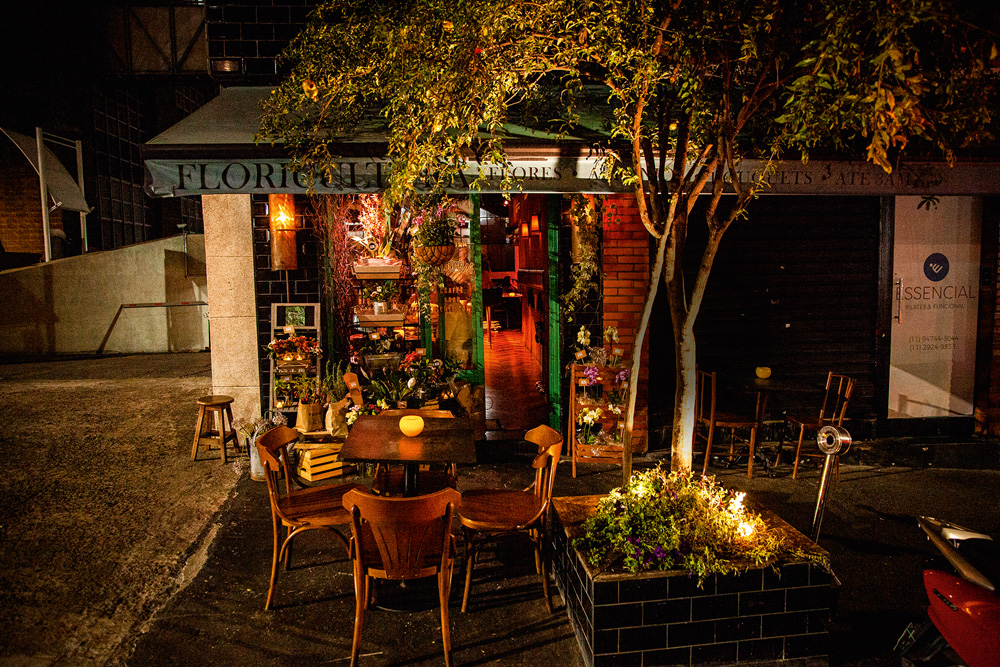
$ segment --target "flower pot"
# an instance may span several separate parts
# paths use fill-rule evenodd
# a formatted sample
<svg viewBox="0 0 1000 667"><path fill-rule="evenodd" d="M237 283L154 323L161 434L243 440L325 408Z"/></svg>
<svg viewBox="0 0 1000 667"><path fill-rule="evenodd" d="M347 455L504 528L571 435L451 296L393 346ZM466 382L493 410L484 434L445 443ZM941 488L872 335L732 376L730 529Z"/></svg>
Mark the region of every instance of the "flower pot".
<svg viewBox="0 0 1000 667"><path fill-rule="evenodd" d="M388 304L384 301L374 301L372 305L373 305L373 315L384 315L388 309Z"/></svg>
<svg viewBox="0 0 1000 667"><path fill-rule="evenodd" d="M346 412L351 400L348 396L340 401L329 405L326 412L324 426L331 436L338 437L346 437L348 430L346 419Z"/></svg>
<svg viewBox="0 0 1000 667"><path fill-rule="evenodd" d="M319 403L299 403L297 411L296 425L297 429L305 432L314 432L322 429L324 424L323 405Z"/></svg>
<svg viewBox="0 0 1000 667"><path fill-rule="evenodd" d="M414 254L417 260L423 264L431 266L438 266L442 265L451 259L455 250L455 245L446 245L444 246L417 246L414 250Z"/></svg>

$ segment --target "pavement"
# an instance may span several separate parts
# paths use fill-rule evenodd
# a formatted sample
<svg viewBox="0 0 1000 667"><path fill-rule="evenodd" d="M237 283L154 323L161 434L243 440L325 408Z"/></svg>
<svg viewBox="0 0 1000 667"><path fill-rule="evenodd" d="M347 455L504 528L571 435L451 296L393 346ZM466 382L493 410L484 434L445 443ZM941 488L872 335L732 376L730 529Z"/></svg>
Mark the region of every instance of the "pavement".
<svg viewBox="0 0 1000 667"><path fill-rule="evenodd" d="M217 460L190 461L190 441L195 419L194 399L209 387L207 354L114 357L0 365L0 445L5 453L0 488L0 667L46 667L50 665L291 665L348 664L354 608L351 568L340 542L318 532L298 537L291 570L280 573L274 609L264 612L271 553L271 527L265 484L250 480L245 459L224 466ZM905 626L925 613L920 566L934 551L915 524L915 516L930 513L1000 536L999 474L995 441L858 443L841 464L841 478L830 489L820 540L841 583L831 627L831 665L877 667L900 664L891 649ZM560 597L549 615L527 542L508 537L488 544L477 567L468 614L460 611L461 577L457 574L450 606L454 664L583 665ZM372 609L365 615L361 665L417 665L443 662L435 592L419 583L405 590L383 588L382 605L406 610ZM746 478L745 469L711 469L725 485L742 491L804 532L810 530L820 471L810 465L793 481L787 464L774 474ZM480 444L479 464L460 469L460 490L481 487L523 488L530 479L531 447L522 442L492 441ZM557 472L556 495L603 493L620 483L620 468L582 464L574 480L565 456ZM656 465L659 452L637 459L637 467Z"/></svg>

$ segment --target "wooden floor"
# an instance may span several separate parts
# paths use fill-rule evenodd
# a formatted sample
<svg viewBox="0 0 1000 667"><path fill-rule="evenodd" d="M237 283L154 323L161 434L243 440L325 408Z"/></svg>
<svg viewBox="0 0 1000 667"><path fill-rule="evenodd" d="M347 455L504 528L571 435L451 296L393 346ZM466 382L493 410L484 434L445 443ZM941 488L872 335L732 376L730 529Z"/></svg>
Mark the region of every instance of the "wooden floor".
<svg viewBox="0 0 1000 667"><path fill-rule="evenodd" d="M505 330L493 333L491 345L488 339L484 342L485 356L486 404L488 425L490 439L520 438L524 431L544 423L548 413L545 397L538 391L537 385L542 379L541 365L533 359L523 345L520 330Z"/></svg>

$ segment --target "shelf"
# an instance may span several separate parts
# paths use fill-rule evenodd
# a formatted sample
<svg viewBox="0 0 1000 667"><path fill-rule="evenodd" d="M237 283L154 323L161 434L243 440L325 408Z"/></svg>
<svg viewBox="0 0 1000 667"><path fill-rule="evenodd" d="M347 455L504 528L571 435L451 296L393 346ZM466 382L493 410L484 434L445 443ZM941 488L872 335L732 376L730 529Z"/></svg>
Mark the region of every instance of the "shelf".
<svg viewBox="0 0 1000 667"><path fill-rule="evenodd" d="M355 277L360 280L378 280L399 279L401 274L402 264L390 265L361 265L355 264L353 267Z"/></svg>
<svg viewBox="0 0 1000 667"><path fill-rule="evenodd" d="M405 313L389 313L377 315L369 313L356 313L359 324L363 326L390 327L399 326L403 326L405 322Z"/></svg>

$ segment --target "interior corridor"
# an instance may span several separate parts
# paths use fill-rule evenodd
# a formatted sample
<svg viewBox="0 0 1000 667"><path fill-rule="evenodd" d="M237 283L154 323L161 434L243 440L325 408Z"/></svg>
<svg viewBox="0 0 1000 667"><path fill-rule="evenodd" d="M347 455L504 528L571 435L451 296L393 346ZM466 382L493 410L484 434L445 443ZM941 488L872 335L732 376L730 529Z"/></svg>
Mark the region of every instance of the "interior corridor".
<svg viewBox="0 0 1000 667"><path fill-rule="evenodd" d="M493 332L491 345L488 338L484 341L485 363L487 436L489 440L520 439L525 431L546 422L548 413L545 397L537 388L542 380L542 369L523 346L520 330L505 330Z"/></svg>

